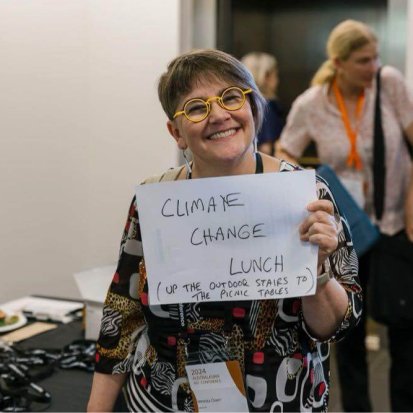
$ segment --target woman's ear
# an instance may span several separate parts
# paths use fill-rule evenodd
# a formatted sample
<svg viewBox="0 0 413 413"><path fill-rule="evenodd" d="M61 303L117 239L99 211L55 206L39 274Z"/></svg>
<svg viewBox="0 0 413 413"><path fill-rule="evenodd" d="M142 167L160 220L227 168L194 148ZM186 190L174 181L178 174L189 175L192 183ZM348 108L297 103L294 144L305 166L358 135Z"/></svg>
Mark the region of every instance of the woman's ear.
<svg viewBox="0 0 413 413"><path fill-rule="evenodd" d="M172 121L168 120L167 125L168 130L170 134L175 140L177 143L179 149L183 150L187 149L188 146L185 139L182 135L180 130L175 121Z"/></svg>
<svg viewBox="0 0 413 413"><path fill-rule="evenodd" d="M341 60L337 57L335 57L332 61L334 67L337 71L340 67L341 69Z"/></svg>

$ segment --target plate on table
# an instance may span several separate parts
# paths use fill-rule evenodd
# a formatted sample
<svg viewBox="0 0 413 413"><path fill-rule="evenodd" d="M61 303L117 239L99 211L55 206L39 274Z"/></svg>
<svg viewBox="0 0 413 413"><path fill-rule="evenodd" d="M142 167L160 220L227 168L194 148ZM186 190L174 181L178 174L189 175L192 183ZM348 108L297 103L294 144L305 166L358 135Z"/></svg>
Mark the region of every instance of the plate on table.
<svg viewBox="0 0 413 413"><path fill-rule="evenodd" d="M1 311L0 309L0 334L14 330L21 327L27 323L27 318L20 312L11 312Z"/></svg>

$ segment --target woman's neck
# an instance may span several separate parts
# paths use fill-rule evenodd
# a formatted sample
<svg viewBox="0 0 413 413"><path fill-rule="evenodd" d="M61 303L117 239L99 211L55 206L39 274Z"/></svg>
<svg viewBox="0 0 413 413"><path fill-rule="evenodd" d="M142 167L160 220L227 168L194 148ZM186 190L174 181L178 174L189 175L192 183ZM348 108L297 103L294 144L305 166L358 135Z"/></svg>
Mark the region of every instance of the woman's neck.
<svg viewBox="0 0 413 413"><path fill-rule="evenodd" d="M356 100L363 94L364 90L365 89L360 87L352 84L348 82L340 76L337 76L336 81L337 81L337 85L344 99L349 100Z"/></svg>
<svg viewBox="0 0 413 413"><path fill-rule="evenodd" d="M253 174L255 170L256 166L256 160L254 151L250 151L242 157L244 159L227 162L221 161L217 164L205 164L200 160L194 159L192 166L192 178L214 177L225 176L230 176L246 174Z"/></svg>

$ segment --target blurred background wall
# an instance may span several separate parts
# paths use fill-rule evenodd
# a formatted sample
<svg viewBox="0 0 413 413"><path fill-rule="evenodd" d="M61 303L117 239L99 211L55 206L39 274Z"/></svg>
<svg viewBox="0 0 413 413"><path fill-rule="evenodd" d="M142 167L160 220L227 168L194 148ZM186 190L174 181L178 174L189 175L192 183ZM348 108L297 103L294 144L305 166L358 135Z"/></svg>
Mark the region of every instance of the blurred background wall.
<svg viewBox="0 0 413 413"><path fill-rule="evenodd" d="M180 0L124 0L120 2L108 0L5 0L0 2L0 198L0 259L1 273L0 302L31 293L75 297L79 294L71 276L74 272L116 261L121 233L135 184L145 177L177 163L175 147L165 128L166 119L157 100L156 81L168 61L180 52Z"/></svg>
<svg viewBox="0 0 413 413"><path fill-rule="evenodd" d="M219 13L217 42L218 47L239 57L253 50L263 51L276 55L279 65L280 84L279 89L279 98L288 109L295 98L308 87L311 79L318 67L326 59L325 43L332 28L341 21L350 18L363 21L373 27L380 40L380 56L383 62L398 67L403 73L405 69L407 18L406 20L407 0L314 0L292 0L288 1L266 0L218 0Z"/></svg>
<svg viewBox="0 0 413 413"><path fill-rule="evenodd" d="M361 19L372 25L380 35L382 60L406 72L407 80L413 87L413 6L409 0L349 0L345 2L332 0L289 0L121 0L1 0L0 6L0 302L32 293L75 298L79 295L71 274L93 267L116 262L120 237L135 184L145 177L177 164L179 156L165 126L166 119L157 100L156 82L169 60L181 52L197 47L218 47L239 57L252 49L276 54L280 65L280 98L286 106L306 88L313 72L324 59L324 45L329 30L340 20L351 17Z"/></svg>

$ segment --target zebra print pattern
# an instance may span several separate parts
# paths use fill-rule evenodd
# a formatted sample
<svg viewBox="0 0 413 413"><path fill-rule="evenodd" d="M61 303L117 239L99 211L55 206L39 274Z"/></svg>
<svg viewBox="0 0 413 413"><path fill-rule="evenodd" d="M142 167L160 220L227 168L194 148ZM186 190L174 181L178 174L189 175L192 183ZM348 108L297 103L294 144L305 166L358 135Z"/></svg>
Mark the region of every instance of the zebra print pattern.
<svg viewBox="0 0 413 413"><path fill-rule="evenodd" d="M103 310L103 315L101 327L101 334L108 337L114 337L119 334L120 328L122 321L122 314L117 311L105 306Z"/></svg>
<svg viewBox="0 0 413 413"><path fill-rule="evenodd" d="M171 395L172 388L175 378L176 373L171 363L165 362L156 362L151 368L151 383L154 389L158 391L160 394L167 395Z"/></svg>
<svg viewBox="0 0 413 413"><path fill-rule="evenodd" d="M126 359L123 360L119 363L114 366L113 370L113 374L120 374L127 373L131 370L133 363L133 356L130 354L129 354Z"/></svg>
<svg viewBox="0 0 413 413"><path fill-rule="evenodd" d="M298 333L296 329L293 330L288 328L280 329L273 328L270 336L268 339L267 344L274 348L276 354L280 356L285 356L294 353L298 348L298 342L297 333Z"/></svg>
<svg viewBox="0 0 413 413"><path fill-rule="evenodd" d="M260 307L260 303L257 301L253 301L255 302L252 302L250 311L249 315L250 321L250 327L253 335L255 335L257 331L257 323Z"/></svg>
<svg viewBox="0 0 413 413"><path fill-rule="evenodd" d="M224 337L215 333L207 333L201 337L199 344L199 363L213 363L228 360L229 356L227 348Z"/></svg>
<svg viewBox="0 0 413 413"><path fill-rule="evenodd" d="M175 411L170 407L162 403L150 393L150 387L146 389L138 384L138 376L130 375L126 383L126 386L124 394L129 411L134 412L171 412Z"/></svg>

